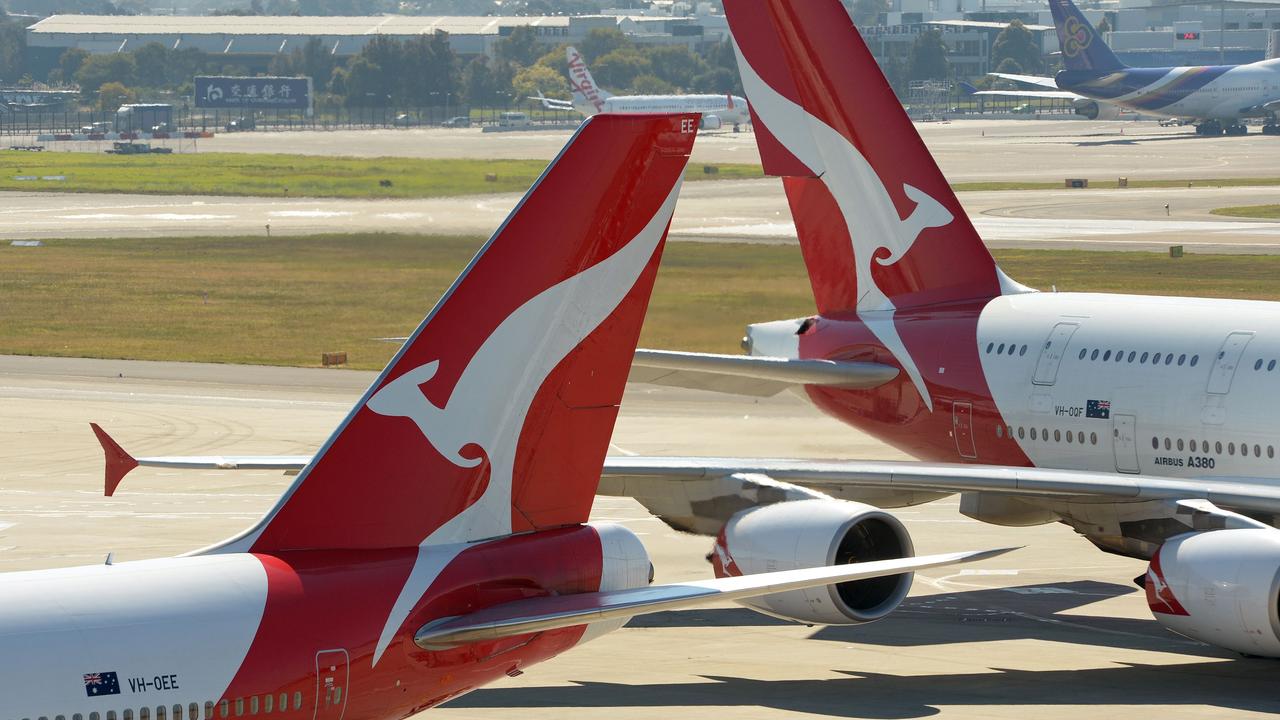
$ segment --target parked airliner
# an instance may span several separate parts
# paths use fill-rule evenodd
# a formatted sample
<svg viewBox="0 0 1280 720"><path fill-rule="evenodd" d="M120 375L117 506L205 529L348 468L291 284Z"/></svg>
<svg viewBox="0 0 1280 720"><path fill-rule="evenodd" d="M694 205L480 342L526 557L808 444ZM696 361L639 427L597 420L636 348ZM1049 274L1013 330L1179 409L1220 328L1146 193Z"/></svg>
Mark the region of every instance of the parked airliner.
<svg viewBox="0 0 1280 720"><path fill-rule="evenodd" d="M1070 0L1049 0L1057 31L1064 67L1054 78L995 73L999 77L1046 88L1032 91L983 90L971 94L1014 97L1071 99L1076 113L1091 118L1112 119L1122 110L1195 122L1198 135L1246 135L1247 127L1242 121L1248 118L1264 118L1263 134L1280 135L1277 113L1280 108L1280 58L1239 65L1193 66L1151 68L1132 68L1121 63L1096 30Z"/></svg>
<svg viewBox="0 0 1280 720"><path fill-rule="evenodd" d="M909 571L976 559L982 553L882 560L853 548L839 559L873 562L767 573L653 587L651 563L637 535L622 527L587 519L697 124L697 115L605 116L588 120L263 519L236 537L181 557L0 575L0 719L183 720L268 717L320 720L390 720L407 717L505 675L512 675L624 623L629 616L722 600L788 598L823 609L842 594L909 582ZM563 213L564 196L574 196L576 212Z"/></svg>
<svg viewBox="0 0 1280 720"><path fill-rule="evenodd" d="M600 113L696 112L702 114L700 129L718 129L727 125L736 131L750 120L747 101L741 97L730 94L646 95L618 96L605 91L596 84L580 53L573 46L566 49L571 85L572 101L557 100L539 96L531 99L539 100L544 108L558 110L577 110L587 117Z"/></svg>

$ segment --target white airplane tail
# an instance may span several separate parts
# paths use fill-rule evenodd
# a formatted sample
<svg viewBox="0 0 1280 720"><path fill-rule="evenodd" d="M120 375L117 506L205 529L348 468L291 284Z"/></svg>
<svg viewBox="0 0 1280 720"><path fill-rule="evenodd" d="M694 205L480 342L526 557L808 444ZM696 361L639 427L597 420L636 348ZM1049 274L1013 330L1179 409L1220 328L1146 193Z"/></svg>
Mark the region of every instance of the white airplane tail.
<svg viewBox="0 0 1280 720"><path fill-rule="evenodd" d="M605 101L613 95L598 87L594 80L581 55L576 48L569 46L566 51L574 105L585 114L589 116L604 111Z"/></svg>

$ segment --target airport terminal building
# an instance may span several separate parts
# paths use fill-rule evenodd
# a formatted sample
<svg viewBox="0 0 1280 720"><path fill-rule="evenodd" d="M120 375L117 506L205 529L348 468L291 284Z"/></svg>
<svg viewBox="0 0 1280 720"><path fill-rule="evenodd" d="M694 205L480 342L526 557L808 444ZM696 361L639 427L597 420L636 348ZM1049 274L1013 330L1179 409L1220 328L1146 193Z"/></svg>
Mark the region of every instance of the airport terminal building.
<svg viewBox="0 0 1280 720"><path fill-rule="evenodd" d="M723 16L707 14L684 17L631 15L561 16L461 16L433 17L401 15L361 17L278 16L264 17L52 15L27 28L28 59L37 67L53 67L65 49L79 48L94 54L134 51L153 41L172 49L195 48L214 55L225 55L265 71L274 56L290 53L318 37L336 58L356 56L373 37L386 36L401 39L444 31L448 36L450 45L460 56L492 55L495 43L518 27L529 26L549 44L580 42L594 28L616 28L639 44L682 44L694 49L705 43L719 43L729 35Z"/></svg>

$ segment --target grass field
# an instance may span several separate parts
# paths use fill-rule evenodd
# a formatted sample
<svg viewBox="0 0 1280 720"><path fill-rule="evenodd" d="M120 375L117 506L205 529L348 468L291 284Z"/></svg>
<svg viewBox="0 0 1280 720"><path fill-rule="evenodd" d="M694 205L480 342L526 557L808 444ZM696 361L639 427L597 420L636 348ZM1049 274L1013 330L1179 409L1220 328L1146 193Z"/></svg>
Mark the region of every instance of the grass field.
<svg viewBox="0 0 1280 720"><path fill-rule="evenodd" d="M1240 206L1216 208L1209 212L1215 215L1263 219L1280 219L1280 204L1269 204L1265 205Z"/></svg>
<svg viewBox="0 0 1280 720"><path fill-rule="evenodd" d="M409 334L483 241L479 238L400 235L334 235L330 236L51 241L41 248L0 247L0 353L317 366L322 351L347 351L354 368L381 368L396 348L371 338ZM746 323L801 316L814 310L808 283L796 246L673 243L667 247L641 343L650 347L734 353ZM996 253L1004 269L1017 280L1042 289L1115 291L1269 299L1280 299L1280 256L1189 255L1177 261L1156 253L1021 250Z"/></svg>
<svg viewBox="0 0 1280 720"><path fill-rule="evenodd" d="M215 153L127 156L81 153L35 153L0 150L0 190L282 197L377 198L421 198L526 191L547 164L540 160L492 160L393 158L330 158L300 155ZM1259 186L1280 185L1280 178L1160 180L1129 179L1131 188ZM763 177L761 166L753 164L691 164L685 173L688 180L742 179ZM1062 182L969 182L952 185L956 191L1038 190L1063 188ZM1095 180L1090 189L1115 188L1115 179ZM66 180L16 180L20 176L41 178L62 175Z"/></svg>
<svg viewBox="0 0 1280 720"><path fill-rule="evenodd" d="M330 158L294 155L217 153L128 156L80 153L37 153L0 150L0 190L213 195L279 197L386 198L420 198L525 191L548 164L539 160L492 160L388 158ZM688 167L686 177L690 180L761 177L762 171L757 164L714 164L715 173L708 173L702 163ZM20 176L37 177L64 176L65 180L16 180Z"/></svg>

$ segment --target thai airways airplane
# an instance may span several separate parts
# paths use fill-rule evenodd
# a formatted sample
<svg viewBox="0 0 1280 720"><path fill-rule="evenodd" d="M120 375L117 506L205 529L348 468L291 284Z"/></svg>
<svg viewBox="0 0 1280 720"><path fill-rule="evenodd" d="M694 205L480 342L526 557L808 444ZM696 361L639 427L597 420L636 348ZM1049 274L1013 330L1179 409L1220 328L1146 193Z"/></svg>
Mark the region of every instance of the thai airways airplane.
<svg viewBox="0 0 1280 720"><path fill-rule="evenodd" d="M638 537L621 526L586 521L698 121L688 115L594 117L577 133L263 520L236 537L181 557L0 575L0 717L7 719L188 720L254 716L323 720L400 719L558 654L648 611L762 596L830 604L830 598L922 568L975 559L983 553L896 559L846 553L844 559L876 559L872 562L747 575L668 586L651 586L651 563ZM565 216L560 203L571 193L580 212Z"/></svg>
<svg viewBox="0 0 1280 720"><path fill-rule="evenodd" d="M1198 135L1246 135L1248 127L1241 121L1246 118L1265 118L1262 134L1280 134L1276 111L1280 110L1280 58L1239 65L1132 68L1121 63L1094 28L1070 0L1049 0L1065 68L1053 78L996 73L992 75L1047 88L1034 91L980 91L971 94L1013 97L1042 97L1071 99L1076 113L1092 119L1113 119L1122 110L1195 121Z"/></svg>
<svg viewBox="0 0 1280 720"><path fill-rule="evenodd" d="M540 101L544 108L558 110L576 110L589 117L598 113L618 113L691 112L702 113L700 129L718 129L726 125L730 126L736 131L750 121L747 100L730 94L650 95L616 96L600 88L595 82L580 53L573 47L568 47L566 52L572 84L572 102L547 98L540 96L532 98Z"/></svg>
<svg viewBox="0 0 1280 720"><path fill-rule="evenodd" d="M960 493L962 514L1006 527L1064 522L1104 551L1151 560L1143 583L1156 620L1182 634L1248 654L1280 657L1280 432L1273 408L1280 403L1280 304L1253 301L1034 291L1007 276L993 260L838 0L726 0L765 172L783 178L818 310L814 315L749 326L744 357L644 350L634 357L631 380L760 395L797 387L822 411L918 458L917 462L819 461L774 458L610 457L604 463L599 493L632 496L673 527L716 537L713 561L722 554L740 568L830 563L855 538L867 548L891 547L906 535L890 523L851 536L851 501L892 509ZM106 438L109 489L135 463L186 467L234 467L253 458L131 458ZM852 618L884 606L877 600L834 608Z"/></svg>

